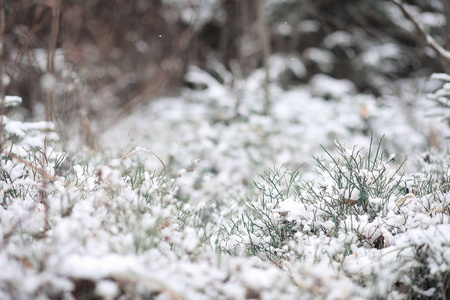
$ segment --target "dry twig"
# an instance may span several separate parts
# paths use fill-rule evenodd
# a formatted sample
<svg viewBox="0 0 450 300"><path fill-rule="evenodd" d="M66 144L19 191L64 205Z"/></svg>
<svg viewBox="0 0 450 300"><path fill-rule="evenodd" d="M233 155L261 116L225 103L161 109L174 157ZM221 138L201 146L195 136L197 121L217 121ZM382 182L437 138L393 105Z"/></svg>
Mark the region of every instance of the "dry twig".
<svg viewBox="0 0 450 300"><path fill-rule="evenodd" d="M425 29L423 25L416 18L405 6L405 5L402 0L389 0L393 3L399 7L404 15L408 20L412 22L418 31L426 40L427 44L437 52L440 56L448 61L450 61L450 51L449 51L445 49L439 44L437 42Z"/></svg>

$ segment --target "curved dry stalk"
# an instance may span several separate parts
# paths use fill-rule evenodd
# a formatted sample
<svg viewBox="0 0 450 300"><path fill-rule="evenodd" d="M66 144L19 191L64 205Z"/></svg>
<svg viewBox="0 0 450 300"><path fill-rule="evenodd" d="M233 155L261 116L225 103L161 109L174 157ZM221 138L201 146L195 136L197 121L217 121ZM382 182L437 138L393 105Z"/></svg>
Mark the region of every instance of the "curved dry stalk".
<svg viewBox="0 0 450 300"><path fill-rule="evenodd" d="M165 175L166 173L166 166L163 161L158 155L151 151L146 149L140 148L136 148L136 149L125 155L119 158L119 160L123 160L123 159L132 155L138 152L142 152L149 153L153 155L159 160L163 167L164 173Z"/></svg>

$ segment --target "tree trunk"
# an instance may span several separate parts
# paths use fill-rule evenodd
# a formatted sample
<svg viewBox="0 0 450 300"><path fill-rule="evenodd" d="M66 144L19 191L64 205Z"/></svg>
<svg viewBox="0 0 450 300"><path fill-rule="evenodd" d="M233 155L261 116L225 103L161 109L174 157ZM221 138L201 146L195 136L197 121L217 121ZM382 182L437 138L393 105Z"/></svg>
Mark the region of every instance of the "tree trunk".
<svg viewBox="0 0 450 300"><path fill-rule="evenodd" d="M445 42L444 46L446 50L450 50L450 2L447 0L442 0L444 8L444 13L446 22L445 33ZM450 62L446 60L443 60L444 68L447 73L450 73Z"/></svg>
<svg viewBox="0 0 450 300"><path fill-rule="evenodd" d="M264 8L264 0L257 0L257 8L258 28L259 36L261 41L263 54L263 62L265 71L264 88L264 114L269 116L271 108L270 93L269 87L270 81L270 73L269 58L271 53L270 38L269 30L267 26L267 23Z"/></svg>

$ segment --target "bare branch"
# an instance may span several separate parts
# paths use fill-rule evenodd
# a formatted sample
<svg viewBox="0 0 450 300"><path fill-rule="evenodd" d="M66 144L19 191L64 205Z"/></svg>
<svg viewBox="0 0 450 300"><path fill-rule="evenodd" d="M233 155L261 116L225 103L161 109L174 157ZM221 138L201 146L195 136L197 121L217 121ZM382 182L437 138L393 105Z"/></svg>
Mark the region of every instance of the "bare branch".
<svg viewBox="0 0 450 300"><path fill-rule="evenodd" d="M392 2L400 8L406 18L411 21L419 32L426 40L428 45L434 49L440 56L448 61L450 61L450 51L449 51L445 49L440 45L437 42L425 29L424 27L416 18L405 6L402 0L389 0Z"/></svg>

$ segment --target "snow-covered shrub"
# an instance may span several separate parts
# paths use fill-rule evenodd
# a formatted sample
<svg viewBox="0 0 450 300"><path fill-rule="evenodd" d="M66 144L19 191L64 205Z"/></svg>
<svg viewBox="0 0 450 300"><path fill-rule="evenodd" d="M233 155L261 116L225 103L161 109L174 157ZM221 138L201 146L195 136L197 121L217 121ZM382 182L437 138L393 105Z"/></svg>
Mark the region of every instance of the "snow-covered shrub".
<svg viewBox="0 0 450 300"><path fill-rule="evenodd" d="M48 142L55 141L59 139L58 135L54 131L54 124L47 122L25 122L17 121L3 114L2 119L4 146L12 147L12 153L19 155L24 154L24 150L28 150L34 147L44 148L44 139ZM22 98L15 96L5 96L4 105L7 108L13 108L19 106L22 102Z"/></svg>
<svg viewBox="0 0 450 300"><path fill-rule="evenodd" d="M65 162L64 170L57 171L53 154L44 152L46 131L35 139L43 143L43 148L27 146L25 137L7 140L9 144L2 150L0 224L0 293L0 299L135 299L139 296L155 299L245 299L249 297L265 299L295 299L300 291L286 273L272 265L261 260L218 255L210 240L220 221L212 219L214 211L202 215L202 210L211 210L207 205L192 206L184 199L178 199L176 181L167 176L169 170L161 160L158 170L147 169L147 159L160 160L155 154L143 148L139 148L119 158L109 159L103 156L81 154ZM24 128L31 125L27 123L20 123ZM61 147L55 141L54 147Z"/></svg>
<svg viewBox="0 0 450 300"><path fill-rule="evenodd" d="M398 173L401 165L394 168L390 165L395 159L395 155L391 155L388 160L384 159L380 149L381 141L375 149L370 145L367 153L363 153L363 149L359 149L354 146L352 150L347 148L336 140L335 143L339 157L337 159L327 152L328 157L333 161L328 165L325 160L321 158L316 158L317 163L324 182L320 187L324 192L319 194L324 196L322 199L328 198L332 206L334 205L343 209L338 211L340 214L346 212L346 203L357 209L348 212L359 214L368 214L372 219L379 215L385 213L387 202L393 197L398 197L402 192L401 188L402 180ZM319 195L312 185L307 190Z"/></svg>
<svg viewBox="0 0 450 300"><path fill-rule="evenodd" d="M156 247L165 234L172 246L179 245L183 253L195 251L196 235L191 233L185 237L181 232L176 239L177 224L175 198L177 188L173 180L166 179L162 172L145 170L139 161L128 156L101 164L92 165L94 161L85 165L76 164L74 159L65 162L66 153L55 150L61 147L50 123L41 122L35 123L14 121L3 115L4 144L1 154L0 259L0 266L4 271L0 277L0 299L29 299L33 298L48 299L80 299L96 293L106 299L112 299L119 294L129 295L128 287L130 279L123 278L131 275L131 269L137 269L141 263L137 257L132 257ZM20 103L17 98L6 97L6 105L12 101Z"/></svg>
<svg viewBox="0 0 450 300"><path fill-rule="evenodd" d="M431 76L431 80L438 80L444 83L442 86L432 93L428 95L428 98L435 103L435 109L433 109L431 113L438 116L442 118L443 121L450 125L450 75L443 73L436 73Z"/></svg>
<svg viewBox="0 0 450 300"><path fill-rule="evenodd" d="M345 277L357 284L359 288L352 287L352 296L363 295L367 297L418 297L423 294L436 299L444 298L448 291L448 281L450 270L449 258L444 258L450 241L446 233L450 227L450 199L447 192L439 190L429 178L409 178L399 174L400 165L394 166L394 156L385 157L380 145L374 149L370 146L366 153L357 148L349 149L336 141L337 155L328 154L329 160L316 158L320 180L309 182L301 179L301 169L292 171L281 168L265 173L256 185L260 192L258 198L250 197L245 202L246 210L239 212L223 227L219 250L229 253L260 257L294 273L292 267L302 268L310 264L317 265L327 264L336 275L334 280L338 281ZM431 184L433 188L429 193L422 188ZM388 259L376 259L385 255Z"/></svg>
<svg viewBox="0 0 450 300"><path fill-rule="evenodd" d="M335 141L336 151L326 150L326 158L316 158L318 176L304 175L305 167L289 171L304 154L303 144L314 136L306 131L306 124L316 135L319 127L327 132L336 128L320 126L329 121L326 104L337 109L337 102L291 95L291 99L275 103L274 115L270 117L248 112L237 118L218 119L212 103L215 97L186 101L159 101L153 114L144 113L155 120L147 137L150 141L177 138L179 149L165 148L152 141L152 151L140 147L124 155L80 153L66 157L49 124L17 122L5 117L5 146L2 150L0 225L0 267L5 270L0 276L0 298L83 299L88 297L133 299L139 296L157 299L279 299L345 298L352 299L419 297L443 298L448 292L448 244L449 216L448 177L429 176L426 168L419 174L400 176L400 164L384 154L380 146L370 147L366 153L357 147L349 149ZM265 172L254 188L250 187L255 172L279 165L283 159L289 163ZM341 123L339 132L347 138L349 128L357 127L355 119ZM349 119L353 107L344 98L339 109ZM311 123L320 117L312 113L316 108L326 116L314 127ZM158 119L153 115L169 112ZM165 156L164 148L174 157ZM302 100L300 109L294 105ZM171 104L179 109L170 111Z"/></svg>
<svg viewBox="0 0 450 300"><path fill-rule="evenodd" d="M138 155L139 149L130 154L103 164L92 164L98 160L94 157L90 163L71 165L65 176L50 176L46 173L39 172L27 182L23 182L0 208L1 234L0 247L0 267L5 271L0 274L0 299L86 299L90 298L113 299L135 299L139 296L155 299L246 299L250 297L260 299L296 299L301 291L292 281L288 274L274 266L258 259L218 255L210 244L208 235L215 230L210 224L199 224L201 207L191 207L184 201L175 197L177 187L174 180L165 178L164 171L150 171L145 168L144 157ZM23 176L40 169L34 162L23 159ZM9 192L12 187L5 187L4 191Z"/></svg>
<svg viewBox="0 0 450 300"><path fill-rule="evenodd" d="M0 177L2 192L1 196L3 204L11 203L13 198L17 197L24 199L27 197L38 197L39 191L43 193L47 186L47 182L55 179L55 175L62 170L65 154L57 151L53 146L58 142L59 138L55 132L53 124L46 122L27 122L17 121L5 115L1 116L2 124L2 140ZM4 100L4 107L16 107L22 103L22 99L17 96L6 96Z"/></svg>
<svg viewBox="0 0 450 300"><path fill-rule="evenodd" d="M365 235L359 227L354 227L353 218L359 221L363 220L367 224L371 223L378 217L385 217L390 209L389 202L394 202L403 193L402 188L405 184L396 170L389 166L389 161L383 161L379 146L374 153L370 151L364 156L361 149L355 149L351 150L336 141L336 146L340 159L334 157L327 152L332 161L328 166L323 159L316 158L321 178L320 185L316 182L305 182L300 179L300 170L292 171L277 169L262 176L263 181L255 184L262 194L257 200L248 199L246 204L250 210L243 213L243 223L244 233L248 233L248 242L252 249L250 252L255 253L255 247L267 253L269 258L277 260L277 256L284 252L283 247L288 246L289 240L293 239L298 232L311 235L317 235L338 236L341 230L358 234L373 246L378 235L374 239L372 234Z"/></svg>

